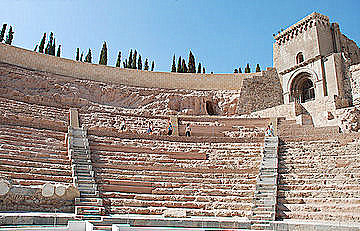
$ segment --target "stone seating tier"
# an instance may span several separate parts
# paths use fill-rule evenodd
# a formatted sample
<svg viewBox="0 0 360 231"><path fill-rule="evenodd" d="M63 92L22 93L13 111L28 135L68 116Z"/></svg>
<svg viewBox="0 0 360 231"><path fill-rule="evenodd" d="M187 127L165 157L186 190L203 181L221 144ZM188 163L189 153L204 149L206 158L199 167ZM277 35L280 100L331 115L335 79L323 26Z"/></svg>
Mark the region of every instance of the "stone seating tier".
<svg viewBox="0 0 360 231"><path fill-rule="evenodd" d="M53 183L57 182L65 184L72 184L72 179L70 161L68 156L66 147L64 143L65 133L55 131L8 125L0 124L0 176L11 180L12 185L30 186L31 185L42 185L46 183Z"/></svg>
<svg viewBox="0 0 360 231"><path fill-rule="evenodd" d="M165 210L174 208L185 209L192 216L248 216L251 208L262 147L262 143L241 143L233 141L234 143L211 143L196 142L196 139L191 142L174 142L165 140L133 139L122 139L111 137L101 137L90 135L89 138L95 174L105 206L109 214L124 214L128 213L161 215Z"/></svg>
<svg viewBox="0 0 360 231"><path fill-rule="evenodd" d="M280 146L279 171L280 176L278 188L278 195L279 209L278 216L284 219L327 220L354 222L360 222L360 171L359 173L360 164L358 152L359 148L359 137L355 136L351 139L344 139L343 135L330 140L294 142L286 141Z"/></svg>
<svg viewBox="0 0 360 231"><path fill-rule="evenodd" d="M179 135L184 136L185 125L189 122L192 129L192 136L219 137L244 137L251 138L264 136L265 129L268 123L269 119L254 119L215 117L206 116L198 117L179 117ZM165 135L167 132L167 125L169 116L150 116L146 117L135 115L114 113L110 112L81 112L80 121L83 126L91 129L99 127L106 128L110 128L119 131L121 122L124 119L126 123L128 131L135 133L146 133L149 120L153 122L154 131L153 134L158 135Z"/></svg>

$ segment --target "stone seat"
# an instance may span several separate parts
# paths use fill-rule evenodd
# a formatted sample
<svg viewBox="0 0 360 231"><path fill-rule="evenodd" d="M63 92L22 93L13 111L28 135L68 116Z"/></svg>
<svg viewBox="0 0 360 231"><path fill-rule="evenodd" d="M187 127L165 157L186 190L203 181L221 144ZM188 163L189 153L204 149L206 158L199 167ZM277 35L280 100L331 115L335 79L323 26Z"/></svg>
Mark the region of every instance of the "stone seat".
<svg viewBox="0 0 360 231"><path fill-rule="evenodd" d="M136 175L129 173L122 173L121 178L122 180L137 181L159 182L180 183L192 183L215 184L222 184L230 180L215 178L210 178L208 177L204 178L201 176L184 176L181 172L173 176L162 176L161 173L150 175L152 174ZM251 184L251 185L256 183L256 178L255 174L252 179L247 176L246 178L245 174L243 177L239 176L238 178L231 179L232 184L245 184L243 185ZM102 172L98 172L97 175L98 179L112 179L116 180L120 178L116 175L112 174L107 174Z"/></svg>
<svg viewBox="0 0 360 231"><path fill-rule="evenodd" d="M27 161L37 163L61 164L70 166L70 160L63 158L57 158L56 160L56 155L52 155L55 157L53 158L49 158L49 155L46 155L42 157L38 157L40 156L34 152L27 152L21 151L19 152L13 152L5 154L0 154L0 159L8 160L12 160Z"/></svg>
<svg viewBox="0 0 360 231"><path fill-rule="evenodd" d="M1 156L0 158L2 165L13 166L19 166L30 167L41 168L52 169L67 170L71 170L71 167L68 165L61 164L55 163L57 164L43 162L43 161L36 162L31 160L29 161L20 160L7 158L2 159Z"/></svg>
<svg viewBox="0 0 360 231"><path fill-rule="evenodd" d="M23 166L15 166L1 165L0 168L0 172L12 172L38 174L46 175L65 176L71 175L71 171L69 170L58 170L45 168L39 168Z"/></svg>
<svg viewBox="0 0 360 231"><path fill-rule="evenodd" d="M1 175L5 177L8 177L12 179L34 180L40 180L54 182L59 182L72 183L73 180L71 176L58 176L52 175L32 174L17 173L11 172L1 172Z"/></svg>

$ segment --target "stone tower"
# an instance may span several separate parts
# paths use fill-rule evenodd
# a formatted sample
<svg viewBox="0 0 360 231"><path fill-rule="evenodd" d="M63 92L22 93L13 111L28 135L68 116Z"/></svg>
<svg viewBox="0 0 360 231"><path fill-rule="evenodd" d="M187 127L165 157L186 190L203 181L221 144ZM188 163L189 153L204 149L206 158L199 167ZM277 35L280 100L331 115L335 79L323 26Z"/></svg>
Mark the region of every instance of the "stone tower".
<svg viewBox="0 0 360 231"><path fill-rule="evenodd" d="M274 36L275 42L273 45L273 63L278 72L282 86L284 102L285 104L295 101L302 103L327 97L333 100L341 99L341 102L348 104L352 101L350 84L345 71L348 66L360 62L360 51L355 42L354 42L341 33L337 23L330 23L328 17L318 13L312 13L295 24Z"/></svg>

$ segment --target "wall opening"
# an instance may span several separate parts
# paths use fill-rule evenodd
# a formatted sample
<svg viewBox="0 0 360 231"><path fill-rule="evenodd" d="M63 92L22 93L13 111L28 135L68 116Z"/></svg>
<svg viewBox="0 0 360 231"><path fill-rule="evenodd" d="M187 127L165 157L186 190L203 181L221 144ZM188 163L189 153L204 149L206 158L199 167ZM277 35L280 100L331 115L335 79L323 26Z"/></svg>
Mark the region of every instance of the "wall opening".
<svg viewBox="0 0 360 231"><path fill-rule="evenodd" d="M296 57L296 63L298 64L303 62L304 61L304 57L302 52L299 52Z"/></svg>
<svg viewBox="0 0 360 231"><path fill-rule="evenodd" d="M209 101L206 101L206 110L209 116L210 115L215 115L215 112L213 103Z"/></svg>
<svg viewBox="0 0 360 231"><path fill-rule="evenodd" d="M311 77L307 74L301 74L295 78L292 82L290 91L290 93L291 91L290 102L296 101L300 103L303 103L315 99L315 92L314 85L310 78Z"/></svg>

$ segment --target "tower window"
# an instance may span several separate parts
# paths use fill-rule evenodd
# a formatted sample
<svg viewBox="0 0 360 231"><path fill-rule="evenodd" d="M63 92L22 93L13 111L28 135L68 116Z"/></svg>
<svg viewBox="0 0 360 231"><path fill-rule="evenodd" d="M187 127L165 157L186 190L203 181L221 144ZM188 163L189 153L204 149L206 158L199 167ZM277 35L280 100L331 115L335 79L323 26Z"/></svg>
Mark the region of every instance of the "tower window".
<svg viewBox="0 0 360 231"><path fill-rule="evenodd" d="M304 57L302 53L303 52L299 52L296 57L296 63L298 64L303 62L304 61Z"/></svg>

